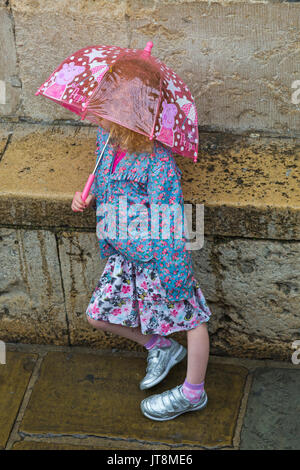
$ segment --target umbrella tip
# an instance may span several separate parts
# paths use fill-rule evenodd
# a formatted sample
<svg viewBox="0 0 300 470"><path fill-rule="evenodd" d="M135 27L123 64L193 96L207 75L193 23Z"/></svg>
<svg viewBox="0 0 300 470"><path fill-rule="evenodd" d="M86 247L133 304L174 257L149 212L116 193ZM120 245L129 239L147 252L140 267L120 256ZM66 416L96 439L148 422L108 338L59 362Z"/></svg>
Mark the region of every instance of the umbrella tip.
<svg viewBox="0 0 300 470"><path fill-rule="evenodd" d="M153 42L149 41L148 43L147 41L146 47L144 49L143 55L147 55L147 56L151 55L151 50L153 46Z"/></svg>

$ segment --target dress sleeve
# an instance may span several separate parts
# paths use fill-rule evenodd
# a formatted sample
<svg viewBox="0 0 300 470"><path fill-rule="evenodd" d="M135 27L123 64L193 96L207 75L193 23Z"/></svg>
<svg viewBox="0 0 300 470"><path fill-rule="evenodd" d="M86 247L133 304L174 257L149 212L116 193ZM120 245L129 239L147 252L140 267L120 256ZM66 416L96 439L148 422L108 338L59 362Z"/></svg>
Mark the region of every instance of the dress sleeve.
<svg viewBox="0 0 300 470"><path fill-rule="evenodd" d="M181 300L191 297L193 292L193 278L191 254L186 248L186 240L184 232L184 203L181 185L181 172L176 164L171 150L165 148L159 153L157 153L153 160L148 177L147 191L149 199L151 215L151 224L152 236L153 256L156 261L157 270L162 284L166 290L170 300Z"/></svg>
<svg viewBox="0 0 300 470"><path fill-rule="evenodd" d="M101 150L105 144L107 137L103 128L99 126L97 131L96 146L95 154L96 158L95 164L97 162L97 158L99 157ZM112 246L108 244L105 239L98 239L99 246L100 250L100 255L103 259L108 257L116 252ZM93 183L90 189L90 194L93 194L97 199L97 179L95 178ZM97 203L96 198L92 207L96 211L97 209Z"/></svg>

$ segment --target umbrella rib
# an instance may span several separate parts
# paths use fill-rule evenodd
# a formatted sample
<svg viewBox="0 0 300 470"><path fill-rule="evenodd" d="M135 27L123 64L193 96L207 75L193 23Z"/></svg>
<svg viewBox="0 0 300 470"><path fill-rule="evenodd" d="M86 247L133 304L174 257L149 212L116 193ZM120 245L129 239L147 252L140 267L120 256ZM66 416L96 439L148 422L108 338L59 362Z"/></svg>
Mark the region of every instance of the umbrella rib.
<svg viewBox="0 0 300 470"><path fill-rule="evenodd" d="M157 105L156 111L155 113L154 120L151 132L149 139L152 140L153 138L154 130L156 122L159 109L161 101L162 93L162 77L160 77L160 92Z"/></svg>

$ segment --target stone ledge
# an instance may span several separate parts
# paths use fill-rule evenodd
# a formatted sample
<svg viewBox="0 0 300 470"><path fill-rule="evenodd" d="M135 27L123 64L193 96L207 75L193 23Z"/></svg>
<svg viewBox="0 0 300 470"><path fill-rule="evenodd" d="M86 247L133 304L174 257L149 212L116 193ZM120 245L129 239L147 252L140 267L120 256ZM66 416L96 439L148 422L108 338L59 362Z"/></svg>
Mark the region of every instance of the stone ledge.
<svg viewBox="0 0 300 470"><path fill-rule="evenodd" d="M205 235L212 235L295 240L300 240L300 168L299 163L300 147L299 140L277 138L240 136L216 133L200 133L200 144L198 162L195 166L189 159L177 155L176 160L183 173L183 190L186 203L205 204ZM93 170L95 159L96 128L91 126L56 126L24 123L12 124L1 124L0 133L0 209L2 226L17 226L32 228L74 228L85 231L95 229L95 214L92 210L82 214L74 214L70 208L74 192L83 189L88 174Z"/></svg>

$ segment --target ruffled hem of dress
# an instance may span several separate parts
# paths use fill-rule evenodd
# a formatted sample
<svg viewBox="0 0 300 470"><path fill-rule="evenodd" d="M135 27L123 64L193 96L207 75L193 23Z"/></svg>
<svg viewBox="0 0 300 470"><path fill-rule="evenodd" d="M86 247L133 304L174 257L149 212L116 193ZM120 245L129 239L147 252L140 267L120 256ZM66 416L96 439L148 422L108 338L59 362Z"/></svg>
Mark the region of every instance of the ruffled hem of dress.
<svg viewBox="0 0 300 470"><path fill-rule="evenodd" d="M175 324L171 331L166 332L159 329L148 329L144 326L142 322L136 322L129 325L128 321L124 321L120 322L117 316L112 319L102 318L98 318L96 319L88 313L86 314L92 318L92 319L97 320L103 321L112 324L116 324L116 325L132 327L133 328L140 327L142 335L149 336L155 334L162 336L168 336L177 332L188 331L196 328L202 324L207 322L208 319L198 321L194 324L189 325L185 327L177 326ZM136 317L140 320L139 316Z"/></svg>
<svg viewBox="0 0 300 470"><path fill-rule="evenodd" d="M141 326L140 322L138 321L129 323L129 321L128 320L122 321L118 321L118 316L112 316L110 313L109 318L105 315L97 314L97 315L96 319L94 315L92 315L87 309L86 314L87 315L94 320L99 321L103 321L111 324L115 324L123 326L126 326L134 328ZM139 317L137 314L137 318L139 321Z"/></svg>
<svg viewBox="0 0 300 470"><path fill-rule="evenodd" d="M155 317L155 313L152 312L155 308L155 305L151 305L151 303L144 300L139 300L139 307L141 323L141 329L144 334L158 334L164 336L175 333L175 332L184 331L196 328L197 326L210 320L210 314L204 312L200 306L194 307L192 304L193 312L190 319L186 319L178 320L178 315L174 315L174 321L169 319L165 323L162 315L155 319L157 323L153 328L147 326L151 323L151 318ZM164 303L158 303L157 306L161 314L165 308L165 313L170 316L170 308ZM143 321L143 316L149 316L150 320L145 323Z"/></svg>
<svg viewBox="0 0 300 470"><path fill-rule="evenodd" d="M157 334L161 336L168 336L172 334L181 332L185 331L189 331L196 328L202 324L208 322L208 319L199 321L192 325L189 325L185 327L179 327L181 326L176 327L176 324L171 331L166 332L159 330L160 331L155 330L155 331L145 330L143 332L143 328L141 324L141 330L142 334L146 335Z"/></svg>
<svg viewBox="0 0 300 470"><path fill-rule="evenodd" d="M173 304L167 300L163 298L159 301L148 298L138 299L122 296L117 296L113 295L115 304L106 314L105 308L97 307L93 309L95 303L95 299L89 305L86 311L87 315L94 320L99 321L105 321L111 323L134 328L140 326L142 334L147 335L154 334L158 334L162 336L167 336L176 332L191 330L203 323L208 322L210 318L210 313L205 313L199 301L196 306L191 303L192 299L190 299L190 303L193 310L193 314L191 320L176 321L177 313L174 317L174 321L167 320L166 324L160 314L155 318L155 306L162 313L169 315ZM124 319L120 320L123 308L127 308L128 313ZM120 311L114 315L112 311L120 309ZM152 327L150 326L153 319L156 325ZM116 303L122 303L122 305L116 305ZM109 297L106 302L109 302Z"/></svg>

